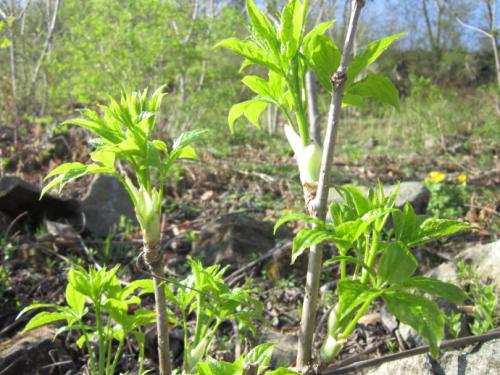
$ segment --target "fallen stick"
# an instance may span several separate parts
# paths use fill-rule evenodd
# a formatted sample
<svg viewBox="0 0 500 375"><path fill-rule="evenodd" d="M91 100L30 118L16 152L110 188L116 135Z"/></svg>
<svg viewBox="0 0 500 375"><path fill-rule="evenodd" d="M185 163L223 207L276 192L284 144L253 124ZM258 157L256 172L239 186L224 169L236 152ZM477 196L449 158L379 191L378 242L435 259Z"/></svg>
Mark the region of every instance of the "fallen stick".
<svg viewBox="0 0 500 375"><path fill-rule="evenodd" d="M380 357L357 362L351 365L340 367L330 366L332 367L327 368L320 373L323 375L339 375L357 371L363 368L376 366L384 363L421 354L427 353L430 347L426 345L401 352ZM446 349L466 346L477 343L480 343L500 338L500 329L496 329L485 334L475 336L471 336L450 340L446 340L441 343L440 349Z"/></svg>

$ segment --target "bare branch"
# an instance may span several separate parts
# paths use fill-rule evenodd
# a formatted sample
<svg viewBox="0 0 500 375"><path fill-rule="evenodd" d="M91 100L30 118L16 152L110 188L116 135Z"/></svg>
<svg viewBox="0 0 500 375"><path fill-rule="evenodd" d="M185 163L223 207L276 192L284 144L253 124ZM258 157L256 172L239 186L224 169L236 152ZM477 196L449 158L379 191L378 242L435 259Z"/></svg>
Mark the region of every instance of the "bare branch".
<svg viewBox="0 0 500 375"><path fill-rule="evenodd" d="M59 8L60 0L55 0L53 13L52 18L50 23L46 40L43 48L36 65L34 71L31 82L31 93L33 94L38 77L41 66L50 49L52 45L53 37L55 29L57 18Z"/></svg>
<svg viewBox="0 0 500 375"><path fill-rule="evenodd" d="M458 17L456 17L456 20L464 27L478 32L489 38L493 38L494 36L488 32L480 28L465 22Z"/></svg>

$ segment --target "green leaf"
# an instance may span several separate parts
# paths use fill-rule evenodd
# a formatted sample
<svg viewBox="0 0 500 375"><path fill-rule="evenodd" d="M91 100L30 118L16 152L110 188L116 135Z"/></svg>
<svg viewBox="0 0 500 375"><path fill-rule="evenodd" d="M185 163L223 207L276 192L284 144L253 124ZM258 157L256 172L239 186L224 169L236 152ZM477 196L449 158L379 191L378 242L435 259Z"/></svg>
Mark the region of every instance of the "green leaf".
<svg viewBox="0 0 500 375"><path fill-rule="evenodd" d="M77 291L75 289L70 283L68 283L66 288L65 295L66 301L67 303L76 314L80 315L83 313L85 304L85 296Z"/></svg>
<svg viewBox="0 0 500 375"><path fill-rule="evenodd" d="M60 307L59 305L53 304L40 303L36 303L31 305L30 305L21 310L21 311L16 318L17 319L26 313L26 312L41 308L50 308L59 309Z"/></svg>
<svg viewBox="0 0 500 375"><path fill-rule="evenodd" d="M282 28L280 34L281 40L285 48L285 55L287 59L292 59L298 51L301 40L302 31L304 22L303 15L304 17L304 8L300 1L301 0L291 0L284 8L281 15L281 24Z"/></svg>
<svg viewBox="0 0 500 375"><path fill-rule="evenodd" d="M236 120L240 117L244 115L252 124L258 128L260 127L259 119L262 113L267 107L268 103L262 100L254 99L246 101L233 105L231 109L228 116L228 122L231 133L234 133L234 124Z"/></svg>
<svg viewBox="0 0 500 375"><path fill-rule="evenodd" d="M343 328L352 318L356 311L356 308L367 301L375 299L382 292L376 289L373 289L359 281L347 280L341 280L337 286L337 292L339 296L338 310L337 315L338 317L337 322L337 326Z"/></svg>
<svg viewBox="0 0 500 375"><path fill-rule="evenodd" d="M199 160L199 157L196 152L192 146L184 146L180 151L178 158L182 159L186 159Z"/></svg>
<svg viewBox="0 0 500 375"><path fill-rule="evenodd" d="M302 213L295 212L291 212L284 215L277 221L274 227L274 233L275 235L277 231L282 225L291 221L301 221L306 222L311 224L315 224L318 226L323 226L324 222L316 218L310 216L306 214Z"/></svg>
<svg viewBox="0 0 500 375"><path fill-rule="evenodd" d="M380 259L378 267L377 274L383 281L387 281L391 283L400 283L409 279L415 272L418 266L418 262L409 249L401 242L391 242L384 248L383 253Z"/></svg>
<svg viewBox="0 0 500 375"><path fill-rule="evenodd" d="M361 190L355 187L351 186L340 186L335 188L341 196L349 207L354 209L360 217L364 215L373 208L369 200Z"/></svg>
<svg viewBox="0 0 500 375"><path fill-rule="evenodd" d="M444 328L444 315L437 305L437 304L421 296L399 291L390 291L381 295L386 303L389 312L402 322L409 325L414 329L428 341L433 357L437 357L439 353L439 345L443 336Z"/></svg>
<svg viewBox="0 0 500 375"><path fill-rule="evenodd" d="M423 291L431 295L441 298L445 299L455 304L461 303L468 298L467 294L460 288L450 283L430 278L424 277L413 277L403 283L399 284L398 287L409 288L415 288Z"/></svg>
<svg viewBox="0 0 500 375"><path fill-rule="evenodd" d="M389 48L394 41L406 34L404 33L399 33L382 39L374 42L369 45L362 53L354 57L348 69L347 75L348 81L348 86L353 83L355 79L366 67L370 65L378 59L383 52Z"/></svg>
<svg viewBox="0 0 500 375"><path fill-rule="evenodd" d="M30 330L47 324L62 320L66 320L70 317L68 315L61 312L49 312L43 311L34 316L27 324L22 331L22 333L26 332Z"/></svg>
<svg viewBox="0 0 500 375"><path fill-rule="evenodd" d="M338 256L325 261L324 266L328 266L328 265L343 261L344 261L358 265L365 269L371 276L375 278L376 276L373 270L365 263L361 260L357 258L350 256Z"/></svg>
<svg viewBox="0 0 500 375"><path fill-rule="evenodd" d="M168 147L166 143L164 141L160 140L153 140L152 142L155 147L160 151L164 153L166 155L168 155Z"/></svg>
<svg viewBox="0 0 500 375"><path fill-rule="evenodd" d="M262 371L270 365L273 348L275 344L271 343L265 343L259 345L255 347L246 355L244 360L244 364L254 364L252 365L259 364L259 370Z"/></svg>
<svg viewBox="0 0 500 375"><path fill-rule="evenodd" d="M105 148L102 148L95 151L90 154L92 160L95 162L101 163L103 166L114 169L114 168L116 157L115 153L109 151Z"/></svg>
<svg viewBox="0 0 500 375"><path fill-rule="evenodd" d="M61 190L65 184L73 180L85 175L88 167L84 164L76 162L71 163L65 163L51 171L45 178L45 180L54 176L59 175L58 177L53 180L42 189L41 193L41 197L42 197L53 188L57 185L59 185Z"/></svg>
<svg viewBox="0 0 500 375"><path fill-rule="evenodd" d="M304 50L310 50L311 47L309 45L313 39L314 38L319 35L324 35L328 28L330 28L334 23L334 21L328 21L316 25L308 34L304 37L302 45Z"/></svg>
<svg viewBox="0 0 500 375"><path fill-rule="evenodd" d="M276 45L276 32L272 24L266 15L262 12L259 9L256 5L253 0L247 0L247 12L251 22L253 28L257 36L263 41L267 42L271 45Z"/></svg>
<svg viewBox="0 0 500 375"><path fill-rule="evenodd" d="M261 77L249 75L244 77L242 81L246 86L250 88L253 92L259 95L272 98L278 101L280 97L275 97L275 93L271 90L269 86L269 82L262 78Z"/></svg>
<svg viewBox="0 0 500 375"><path fill-rule="evenodd" d="M307 229L303 229L294 237L293 242L292 249L291 264L293 264L297 258L299 256L307 249L313 246L318 245L328 240L333 240L333 235L329 232L322 228L309 228Z"/></svg>
<svg viewBox="0 0 500 375"><path fill-rule="evenodd" d="M442 219L428 218L421 224L420 229L418 233L418 238L410 243L409 246L413 247L431 241L461 232L467 230L474 229L476 228L468 223L454 220Z"/></svg>
<svg viewBox="0 0 500 375"><path fill-rule="evenodd" d="M197 368L201 375L241 375L243 370L243 364L241 359L233 363L222 361L218 361L210 357L207 361L198 363Z"/></svg>
<svg viewBox="0 0 500 375"><path fill-rule="evenodd" d="M336 45L332 42L330 38L321 34L319 34L312 37L306 46L304 46L303 52L309 64L315 73L320 82L327 91L331 91L332 87L330 79L332 74L336 71L340 63L341 54Z"/></svg>
<svg viewBox="0 0 500 375"><path fill-rule="evenodd" d="M173 163L176 159L180 158L199 159L195 151L190 145L193 143L203 139L204 135L210 131L207 129L196 129L182 133L176 138L173 143L171 152L168 159L169 163Z"/></svg>
<svg viewBox="0 0 500 375"><path fill-rule="evenodd" d="M399 210L395 211L392 215L393 221L394 231L396 239L404 243L408 244L415 240L418 236L419 227L418 220L412 205L407 202L403 208L403 210Z"/></svg>
<svg viewBox="0 0 500 375"><path fill-rule="evenodd" d="M125 139L125 137L123 133L120 129L118 125L113 125L113 121L104 121L95 111L87 110L88 109L81 111L85 118L80 118L69 120L62 123L65 124L70 124L79 126L84 128L108 141L112 143L118 143Z"/></svg>
<svg viewBox="0 0 500 375"><path fill-rule="evenodd" d="M363 97L358 95L355 95L349 92L345 92L343 99L342 104L343 107L352 106L362 108L368 107Z"/></svg>
<svg viewBox="0 0 500 375"><path fill-rule="evenodd" d="M347 90L350 94L362 97L369 97L377 100L381 102L392 106L399 110L400 109L399 102L399 96L398 91L392 82L392 81L385 77L373 73L369 73L365 78L352 84Z"/></svg>
<svg viewBox="0 0 500 375"><path fill-rule="evenodd" d="M267 52L251 41L242 41L236 38L228 38L218 43L214 48L224 47L234 52L243 57L251 63L264 66L282 75L281 69L273 56L270 56Z"/></svg>

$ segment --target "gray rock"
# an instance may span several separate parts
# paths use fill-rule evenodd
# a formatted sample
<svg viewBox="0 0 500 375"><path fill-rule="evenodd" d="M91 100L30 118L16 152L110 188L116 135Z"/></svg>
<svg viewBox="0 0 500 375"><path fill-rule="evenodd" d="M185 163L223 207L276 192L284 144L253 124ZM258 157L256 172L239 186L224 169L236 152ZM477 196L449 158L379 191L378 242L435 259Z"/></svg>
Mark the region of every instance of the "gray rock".
<svg viewBox="0 0 500 375"><path fill-rule="evenodd" d="M201 259L204 264L215 264L217 263L229 265L238 266L245 264L271 249L275 244L275 239L273 233L273 223L267 222L259 221L241 213L231 213L220 217L213 222L206 224L201 230L197 238L193 243L192 255Z"/></svg>
<svg viewBox="0 0 500 375"><path fill-rule="evenodd" d="M368 375L405 375L409 374L416 375L449 375L453 374L468 375L493 375L500 374L500 340L496 339L482 344L479 347L475 346L468 347L464 349L450 351L445 353L437 360L432 359L428 354L423 354L385 363L377 367L366 369L357 373Z"/></svg>
<svg viewBox="0 0 500 375"><path fill-rule="evenodd" d="M116 177L105 175L97 175L94 179L82 200L82 210L85 216L86 225L86 229L96 236L104 237L108 235L115 225L119 223L120 217L124 216L136 222L136 218L133 205L127 192L120 182Z"/></svg>
<svg viewBox="0 0 500 375"><path fill-rule="evenodd" d="M57 221L63 219L69 220L73 223L78 223L80 219L80 209L77 200L68 200L55 197L51 195L47 194L40 200L41 189L13 176L8 176L0 178L0 211L7 215L13 219L26 212L29 214L21 219L21 223L27 222L38 227L44 218Z"/></svg>
<svg viewBox="0 0 500 375"><path fill-rule="evenodd" d="M3 236L9 227L12 220L10 217L1 211L0 212L0 236Z"/></svg>
<svg viewBox="0 0 500 375"><path fill-rule="evenodd" d="M420 346L425 345L427 344L426 340L411 327L408 325L401 322L400 323L398 329L399 335L400 333L401 338L409 348L417 347Z"/></svg>
<svg viewBox="0 0 500 375"><path fill-rule="evenodd" d="M75 367L70 357L58 339L54 339L52 330L47 327L42 327L24 334L19 334L12 338L0 343L0 374L4 375L57 374L63 374ZM56 367L49 366L56 362L62 362Z"/></svg>
<svg viewBox="0 0 500 375"><path fill-rule="evenodd" d="M400 189L396 201L396 207L402 208L407 201L414 207L416 214L424 214L430 199L430 193L426 186L422 183L417 181L400 182ZM343 200L335 189L330 189L328 202L342 202ZM395 189L397 185L392 185L388 186L384 186L384 190L387 196ZM369 189L363 186L357 187L366 194Z"/></svg>
<svg viewBox="0 0 500 375"><path fill-rule="evenodd" d="M297 349L298 335L285 334L273 331L264 331L259 338L260 343L272 343L276 344L274 345L271 361L271 367L288 367L296 361Z"/></svg>
<svg viewBox="0 0 500 375"><path fill-rule="evenodd" d="M497 295L500 299L500 240L488 244L476 246L462 251L457 257L458 259L462 259L468 264L470 264L475 272L482 277L485 282L490 281L494 287Z"/></svg>

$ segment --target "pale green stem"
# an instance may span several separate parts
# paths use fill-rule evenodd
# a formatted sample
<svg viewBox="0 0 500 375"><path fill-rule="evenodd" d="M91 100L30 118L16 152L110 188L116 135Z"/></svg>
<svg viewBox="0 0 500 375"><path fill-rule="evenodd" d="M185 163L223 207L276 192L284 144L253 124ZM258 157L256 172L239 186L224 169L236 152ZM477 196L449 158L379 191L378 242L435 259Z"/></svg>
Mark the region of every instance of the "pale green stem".
<svg viewBox="0 0 500 375"><path fill-rule="evenodd" d="M341 280L345 280L347 276L346 266L346 262L345 260L341 260L340 265L341 276ZM342 254L340 255L344 256L347 254Z"/></svg>
<svg viewBox="0 0 500 375"><path fill-rule="evenodd" d="M91 373L95 375L97 373L95 357L93 349L87 333L86 331L83 323L80 323L80 328L85 338L87 349L89 353L89 357L91 369Z"/></svg>
<svg viewBox="0 0 500 375"><path fill-rule="evenodd" d="M202 334L202 313L204 306L204 302L203 295L202 297L199 293L196 297L198 301L197 306L197 312L195 329L195 333L194 342L195 346L200 342Z"/></svg>
<svg viewBox="0 0 500 375"><path fill-rule="evenodd" d="M188 334L187 319L185 311L183 309L182 313L183 327L183 338L184 342L183 359L183 364L184 372L187 372L187 368L188 362L187 364L188 357L189 345L188 338Z"/></svg>
<svg viewBox="0 0 500 375"><path fill-rule="evenodd" d="M378 249L379 236L379 232L375 231L374 230L372 240L371 247L368 253L367 261L366 262L367 266L371 269L373 268L374 263ZM361 280L362 283L366 283L367 279L369 275L367 271L363 269Z"/></svg>
<svg viewBox="0 0 500 375"><path fill-rule="evenodd" d="M145 343L143 342L139 342L139 357L138 359L139 363L139 367L138 374L141 375L143 374L144 368L145 350Z"/></svg>
<svg viewBox="0 0 500 375"><path fill-rule="evenodd" d="M289 81L289 86L291 90L293 100L296 108L297 108L296 115L298 124L299 132L301 138L304 146L308 145L309 141L308 126L306 116L304 109L303 104L301 97L301 92L300 83L298 75L298 64L295 60L293 69L294 71L294 81Z"/></svg>
<svg viewBox="0 0 500 375"><path fill-rule="evenodd" d="M98 375L104 375L105 365L105 352L106 350L105 341L102 322L101 309L100 301L96 301L96 323L98 334L98 351L99 355L98 360Z"/></svg>
<svg viewBox="0 0 500 375"><path fill-rule="evenodd" d="M106 359L106 374L110 373L109 371L110 363L111 365L112 351L112 346L113 342L112 335L108 341ZM110 331L111 321L112 320L108 318L107 327L108 334Z"/></svg>
<svg viewBox="0 0 500 375"><path fill-rule="evenodd" d="M124 345L124 339L120 340L120 341L116 351L115 354L112 365L111 370L109 373L110 374L114 374L115 372L116 367L120 358L120 355Z"/></svg>
<svg viewBox="0 0 500 375"><path fill-rule="evenodd" d="M369 298L371 299L366 300L358 311L354 318L353 319L347 327L342 334L343 337L347 339L351 332L353 331L357 324L359 320L365 313L371 304L373 300L373 298Z"/></svg>

